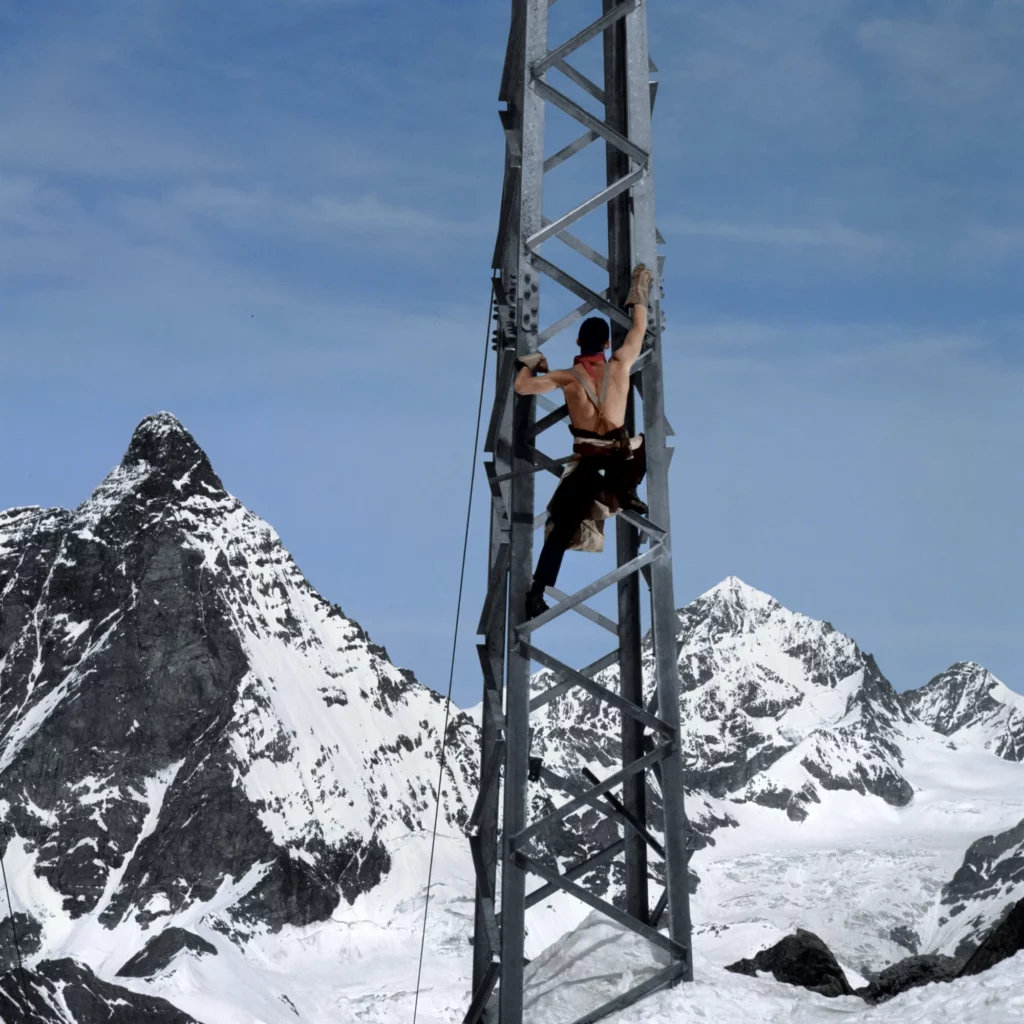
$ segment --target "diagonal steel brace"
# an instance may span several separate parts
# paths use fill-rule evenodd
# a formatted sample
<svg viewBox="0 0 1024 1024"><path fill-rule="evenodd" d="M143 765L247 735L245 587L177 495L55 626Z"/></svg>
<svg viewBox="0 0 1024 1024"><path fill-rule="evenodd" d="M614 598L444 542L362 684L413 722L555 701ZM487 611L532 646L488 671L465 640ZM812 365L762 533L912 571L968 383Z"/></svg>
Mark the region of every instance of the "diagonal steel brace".
<svg viewBox="0 0 1024 1024"><path fill-rule="evenodd" d="M531 838L548 827L564 819L586 804L589 798L596 797L617 786L626 778L644 771L670 754L673 748L673 742L667 742L660 745L648 754L626 766L587 792L586 798L575 798L562 805L543 818L533 823L508 840L510 849L514 849L523 845Z"/></svg>
<svg viewBox="0 0 1024 1024"><path fill-rule="evenodd" d="M652 729L670 737L674 734L673 730L660 719L652 715L622 696L580 673L533 645L525 641L520 643L520 650L523 656L531 658L552 671L556 672L565 679L572 680L574 684L594 696Z"/></svg>
<svg viewBox="0 0 1024 1024"><path fill-rule="evenodd" d="M591 893L535 859L517 851L514 855L518 863L527 870L570 894L620 924L666 950L675 957L680 958L686 955L686 948L655 929L639 921Z"/></svg>

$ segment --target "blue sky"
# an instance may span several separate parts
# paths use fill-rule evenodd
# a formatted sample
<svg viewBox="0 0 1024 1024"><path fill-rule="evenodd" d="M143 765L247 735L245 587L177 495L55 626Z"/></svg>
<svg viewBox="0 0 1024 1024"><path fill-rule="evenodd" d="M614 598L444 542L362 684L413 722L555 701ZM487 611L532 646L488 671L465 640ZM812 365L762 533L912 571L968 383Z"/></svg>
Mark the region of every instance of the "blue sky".
<svg viewBox="0 0 1024 1024"><path fill-rule="evenodd" d="M222 0L0 3L0 504L77 505L120 457L139 418L169 408L195 433L230 490L275 526L309 578L429 685L445 686L503 153L496 98L509 17L506 1ZM681 605L731 573L855 637L899 689L919 685L958 659L975 659L1024 691L1022 472L1024 457L1024 186L1024 4L983 0L897 4L809 0L653 0L650 47L662 74L654 128L659 221L667 241L667 402L678 449L672 468L677 601ZM477 700L471 633L482 591L485 542L482 513L474 524L456 699ZM571 555L566 581L594 566ZM565 18L581 0L561 0L555 11Z"/></svg>

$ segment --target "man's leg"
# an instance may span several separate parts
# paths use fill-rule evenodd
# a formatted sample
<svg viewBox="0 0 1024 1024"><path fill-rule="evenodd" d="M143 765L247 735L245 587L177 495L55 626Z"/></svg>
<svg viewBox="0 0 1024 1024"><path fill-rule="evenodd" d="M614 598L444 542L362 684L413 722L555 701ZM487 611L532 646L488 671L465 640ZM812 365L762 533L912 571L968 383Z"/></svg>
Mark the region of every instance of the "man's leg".
<svg viewBox="0 0 1024 1024"><path fill-rule="evenodd" d="M607 469L606 474L609 488L619 500L621 507L646 515L649 507L637 496L637 488L646 474L645 445L641 445L632 452L632 459L619 458Z"/></svg>
<svg viewBox="0 0 1024 1024"><path fill-rule="evenodd" d="M596 495L604 484L594 460L583 458L567 477L561 481L549 505L552 527L548 534L539 557L531 589L527 597L526 618L534 618L547 608L543 593L546 587L555 585L564 553L593 504Z"/></svg>

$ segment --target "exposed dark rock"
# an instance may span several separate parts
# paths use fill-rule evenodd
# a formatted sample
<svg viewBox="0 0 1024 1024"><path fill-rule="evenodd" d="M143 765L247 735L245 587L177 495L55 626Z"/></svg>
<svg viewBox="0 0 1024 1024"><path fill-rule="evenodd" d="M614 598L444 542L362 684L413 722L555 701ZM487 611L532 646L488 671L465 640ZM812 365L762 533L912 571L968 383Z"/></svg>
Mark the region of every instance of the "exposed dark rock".
<svg viewBox="0 0 1024 1024"><path fill-rule="evenodd" d="M910 956L884 969L868 986L857 989L856 993L872 1004L883 1002L909 989L934 982L946 982L958 976L963 966L963 961L958 958L934 954Z"/></svg>
<svg viewBox="0 0 1024 1024"><path fill-rule="evenodd" d="M754 794L751 799L757 804L782 810L787 809L794 797L793 791L787 788L777 789L773 787L766 787Z"/></svg>
<svg viewBox="0 0 1024 1024"><path fill-rule="evenodd" d="M968 901L994 899L1024 883L1024 818L1016 826L1001 833L983 837L972 843L966 852L962 864L942 891L942 904L951 908Z"/></svg>
<svg viewBox="0 0 1024 1024"><path fill-rule="evenodd" d="M884 769L870 771L862 764L856 765L853 774L834 775L826 765L810 757L804 757L800 764L816 779L823 789L856 791L862 795L869 793L878 796L893 806L902 807L910 803L913 797L913 788L898 772Z"/></svg>
<svg viewBox="0 0 1024 1024"><path fill-rule="evenodd" d="M216 955L217 951L215 946L206 940L182 928L170 927L148 941L141 951L127 961L117 972L117 976L130 977L151 977L168 966L178 953L187 950L198 955Z"/></svg>
<svg viewBox="0 0 1024 1024"><path fill-rule="evenodd" d="M796 822L802 822L808 817L807 804L821 802L813 784L807 783L796 794L790 789L783 787L766 786L758 789L752 794L751 799L755 803L785 811L789 819Z"/></svg>
<svg viewBox="0 0 1024 1024"><path fill-rule="evenodd" d="M794 935L785 937L773 946L758 953L755 957L741 960L725 968L731 971L752 976L761 971L770 972L777 981L802 987L829 997L835 997L855 994L845 974L826 944L817 935L799 928Z"/></svg>
<svg viewBox="0 0 1024 1024"><path fill-rule="evenodd" d="M1024 898L1013 904L1008 913L998 925L988 934L965 964L962 971L963 976L978 974L1024 949Z"/></svg>
<svg viewBox="0 0 1024 1024"><path fill-rule="evenodd" d="M795 793L786 808L787 815L791 820L801 822L807 819L808 813L807 806L812 803L820 805L821 801L814 784L809 782L803 786L799 792Z"/></svg>
<svg viewBox="0 0 1024 1024"><path fill-rule="evenodd" d="M43 961L22 973L15 969L0 976L0 1000L3 1024L200 1024L196 1020L164 999L140 994L100 979L85 965L70 958ZM70 1012L70 1017L61 1008L62 1001Z"/></svg>
<svg viewBox="0 0 1024 1024"><path fill-rule="evenodd" d="M0 921L0 973L8 971L16 967L20 955L22 962L40 949L42 928L37 919L17 910L13 916L13 929L10 915Z"/></svg>
<svg viewBox="0 0 1024 1024"><path fill-rule="evenodd" d="M907 949L913 954L917 954L921 944L921 940L917 931L907 925L899 925L890 929L889 936L890 940L902 946Z"/></svg>

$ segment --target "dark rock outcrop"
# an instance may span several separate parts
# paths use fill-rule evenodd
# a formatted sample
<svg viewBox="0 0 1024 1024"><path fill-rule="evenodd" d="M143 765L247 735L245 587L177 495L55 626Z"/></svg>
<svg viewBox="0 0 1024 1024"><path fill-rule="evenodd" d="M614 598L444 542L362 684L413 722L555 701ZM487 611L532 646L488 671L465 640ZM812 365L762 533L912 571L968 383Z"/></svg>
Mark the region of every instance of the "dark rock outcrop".
<svg viewBox="0 0 1024 1024"><path fill-rule="evenodd" d="M984 939L963 967L962 976L977 974L1014 955L1024 949L1024 898L1015 903L1004 918Z"/></svg>
<svg viewBox="0 0 1024 1024"><path fill-rule="evenodd" d="M17 910L12 917L8 916L0 921L0 973L15 969L20 956L22 960L40 951L42 929L40 923L32 917Z"/></svg>
<svg viewBox="0 0 1024 1024"><path fill-rule="evenodd" d="M936 954L910 956L886 968L867 986L856 990L856 994L861 996L870 1004L883 1002L909 989L934 982L947 982L958 976L964 964L962 959Z"/></svg>
<svg viewBox="0 0 1024 1024"><path fill-rule="evenodd" d="M835 997L855 994L839 964L826 944L815 934L799 928L794 935L787 936L773 946L758 953L755 957L741 960L725 968L731 971L752 976L761 971L770 972L777 981L802 987L829 997Z"/></svg>
<svg viewBox="0 0 1024 1024"><path fill-rule="evenodd" d="M43 961L31 969L8 971L0 977L0 1001L3 1024L200 1024L196 1020L163 999L141 994L101 980L84 964L69 958Z"/></svg>
<svg viewBox="0 0 1024 1024"><path fill-rule="evenodd" d="M913 955L917 954L921 945L921 938L917 931L905 924L903 925L898 925L890 929L889 936L890 940L904 947Z"/></svg>
<svg viewBox="0 0 1024 1024"><path fill-rule="evenodd" d="M128 977L151 977L168 966L178 953L187 950L198 955L217 955L217 950L213 944L185 929L177 927L170 927L148 941L142 950L126 962L117 972L117 976Z"/></svg>
<svg viewBox="0 0 1024 1024"><path fill-rule="evenodd" d="M1005 914L1007 906L1024 894L1024 818L1017 825L1001 833L981 837L968 847L961 865L942 890L940 901L945 916L941 921L958 918L963 922L961 939L953 954L966 960L973 954L981 938L989 932L998 918Z"/></svg>
<svg viewBox="0 0 1024 1024"><path fill-rule="evenodd" d="M963 862L941 893L943 905L952 906L967 901L997 897L1009 887L1024 884L1024 818L1016 826L1001 833L985 836L973 842L965 853Z"/></svg>

